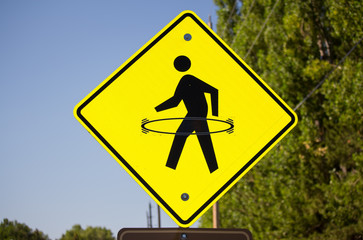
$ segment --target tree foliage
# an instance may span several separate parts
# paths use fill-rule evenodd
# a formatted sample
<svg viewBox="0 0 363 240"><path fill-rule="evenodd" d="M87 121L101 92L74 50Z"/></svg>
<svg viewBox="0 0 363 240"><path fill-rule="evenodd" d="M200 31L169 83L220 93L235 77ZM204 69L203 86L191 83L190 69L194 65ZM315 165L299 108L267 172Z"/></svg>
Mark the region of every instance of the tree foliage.
<svg viewBox="0 0 363 240"><path fill-rule="evenodd" d="M297 110L299 121L297 127L258 164L220 200L221 216L221 227L226 228L249 228L256 239L349 239L363 233L363 157L362 153L363 113L363 84L362 41L350 54L341 65L328 75L352 47L363 37L362 24L362 2L358 0L309 0L305 1L283 0L244 0L235 5L235 0L215 0L215 4L219 7L218 14L217 32L243 59L250 66L292 107L296 106L319 82L324 81L320 88ZM211 227L211 216L210 212L201 218L201 227ZM276 3L276 6L264 28L262 26ZM260 38L256 37L261 30ZM236 5L239 9L232 9Z"/></svg>
<svg viewBox="0 0 363 240"><path fill-rule="evenodd" d="M44 234L40 231L36 229L34 231L25 224L19 223L16 221L10 221L6 218L1 222L0 227L0 239L5 240L13 240L17 239L22 240L49 240L48 236Z"/></svg>
<svg viewBox="0 0 363 240"><path fill-rule="evenodd" d="M82 229L81 225L77 224L73 226L71 230L67 230L65 234L64 233L60 239L61 240L114 240L114 238L111 231L105 228L99 227L92 227L88 226L86 229Z"/></svg>

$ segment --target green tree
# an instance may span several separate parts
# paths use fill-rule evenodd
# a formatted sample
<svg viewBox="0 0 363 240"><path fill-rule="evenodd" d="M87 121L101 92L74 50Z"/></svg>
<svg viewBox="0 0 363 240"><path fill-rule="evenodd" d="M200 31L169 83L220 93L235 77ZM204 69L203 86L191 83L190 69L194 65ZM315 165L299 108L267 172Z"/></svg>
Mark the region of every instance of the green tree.
<svg viewBox="0 0 363 240"><path fill-rule="evenodd" d="M295 107L320 82L324 82L321 86L297 111L299 122L296 128L258 164L220 200L221 216L221 224L223 228L236 227L250 229L256 239L349 239L363 233L363 178L362 134L363 130L363 82L362 43L358 44L341 65L328 75L345 55L363 36L361 20L363 11L361 0L309 0L305 1L285 0L244 0L239 2L240 9L232 11L234 0L215 0L215 4L219 7L218 14L217 32L290 106ZM201 218L201 227L211 227L211 216L210 212ZM235 21L229 24L231 18Z"/></svg>
<svg viewBox="0 0 363 240"><path fill-rule="evenodd" d="M6 218L1 222L0 227L0 239L5 240L49 240L48 236L44 234L40 231L36 229L34 231L25 224L19 223L16 221L10 221Z"/></svg>
<svg viewBox="0 0 363 240"><path fill-rule="evenodd" d="M85 229L81 229L83 228L79 225L77 224L73 226L71 230L67 230L65 234L64 233L60 239L61 240L115 240L111 231L105 228L99 227L91 227L89 226Z"/></svg>

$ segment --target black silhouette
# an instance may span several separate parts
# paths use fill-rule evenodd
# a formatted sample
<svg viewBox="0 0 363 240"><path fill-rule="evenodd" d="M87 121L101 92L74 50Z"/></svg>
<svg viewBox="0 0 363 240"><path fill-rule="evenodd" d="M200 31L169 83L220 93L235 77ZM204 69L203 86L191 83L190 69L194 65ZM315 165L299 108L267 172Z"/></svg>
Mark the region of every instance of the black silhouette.
<svg viewBox="0 0 363 240"><path fill-rule="evenodd" d="M218 169L218 166L212 142L210 135L206 117L207 117L208 107L204 93L211 93L212 115L218 116L218 90L197 78L191 75L187 74L181 78L173 96L156 107L155 108L157 112L178 106L182 99L188 112L177 130L169 155L166 166L176 170L179 159L187 138L195 130L210 172L211 173ZM178 71L183 72L187 71L191 67L191 62L187 56L179 56L174 61L174 66Z"/></svg>

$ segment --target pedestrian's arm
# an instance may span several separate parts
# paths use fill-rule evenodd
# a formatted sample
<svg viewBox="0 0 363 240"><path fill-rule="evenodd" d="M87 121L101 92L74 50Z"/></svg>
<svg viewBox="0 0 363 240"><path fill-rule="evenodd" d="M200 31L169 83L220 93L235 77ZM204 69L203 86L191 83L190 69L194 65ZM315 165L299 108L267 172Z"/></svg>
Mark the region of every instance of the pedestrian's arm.
<svg viewBox="0 0 363 240"><path fill-rule="evenodd" d="M212 115L214 116L218 116L218 90L214 88L213 87L213 91L209 92L211 93L211 97L212 111Z"/></svg>
<svg viewBox="0 0 363 240"><path fill-rule="evenodd" d="M172 108L178 106L179 102L180 104L181 99L177 97L174 94L174 96L165 101L156 107L155 108L157 112Z"/></svg>
<svg viewBox="0 0 363 240"><path fill-rule="evenodd" d="M178 106L182 99L181 94L182 85L183 85L182 81L180 81L177 87L173 96L162 103L156 107L155 108L157 112L172 108Z"/></svg>
<svg viewBox="0 0 363 240"><path fill-rule="evenodd" d="M200 82L199 83L203 90L203 91L211 94L211 99L212 111L212 115L214 116L218 116L218 89L217 89L206 83L200 80L199 80Z"/></svg>

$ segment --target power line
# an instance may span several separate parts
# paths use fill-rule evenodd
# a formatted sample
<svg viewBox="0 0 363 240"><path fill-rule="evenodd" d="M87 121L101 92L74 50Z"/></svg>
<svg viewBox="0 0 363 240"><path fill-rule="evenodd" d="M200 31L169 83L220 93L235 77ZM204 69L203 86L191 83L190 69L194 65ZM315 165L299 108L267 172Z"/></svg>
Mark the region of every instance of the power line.
<svg viewBox="0 0 363 240"><path fill-rule="evenodd" d="M233 12L237 4L238 0L235 0L234 4L231 11L230 12L229 16L225 25L225 28L223 30L223 35L226 30L228 26L228 24L230 20L232 17Z"/></svg>
<svg viewBox="0 0 363 240"><path fill-rule="evenodd" d="M246 55L245 54L244 58L245 60L250 53L255 44L259 38L267 23L269 19L273 12L274 12L275 8L280 0L277 0L274 5L268 16L263 24L263 25L260 30L258 34L252 44Z"/></svg>
<svg viewBox="0 0 363 240"><path fill-rule="evenodd" d="M325 75L323 79L312 89L302 101L297 104L293 110L296 111L306 100L312 96L312 95L324 82L337 68L350 54L358 45L363 39L363 36L345 55L331 71Z"/></svg>
<svg viewBox="0 0 363 240"><path fill-rule="evenodd" d="M243 23L242 23L237 32L233 38L232 43L231 41L231 46L234 46L232 45L236 42L235 41L239 35L239 34L241 30L244 26L247 19L253 7L256 0L254 0L251 4L249 9L246 15L246 16L245 18L244 16L244 20L242 18L243 18L243 17L241 14L241 20L242 20L243 20Z"/></svg>
<svg viewBox="0 0 363 240"><path fill-rule="evenodd" d="M312 95L324 82L336 69L350 54L358 45L363 39L363 36L346 54L330 72L326 74L322 80L316 85L302 101L297 104L293 110L296 111L306 100L312 96ZM259 32L248 51L244 58L245 59L247 58L255 44L259 38L265 27L269 19L273 12L274 12L275 8L280 0L277 0L265 21ZM244 25L244 22L234 37L231 46L234 44L235 40L238 36L240 31ZM254 4L255 0L254 0L250 7L246 17L247 18ZM238 1L236 0L235 4Z"/></svg>

